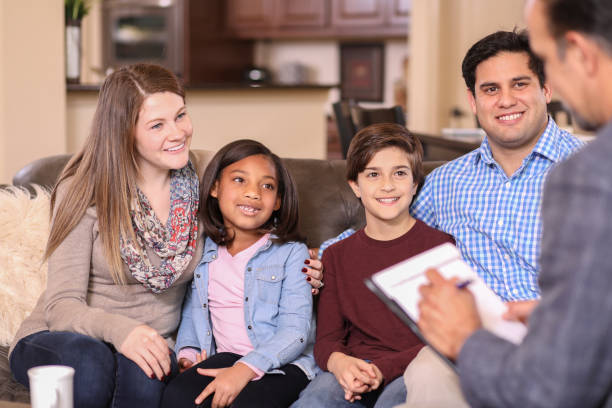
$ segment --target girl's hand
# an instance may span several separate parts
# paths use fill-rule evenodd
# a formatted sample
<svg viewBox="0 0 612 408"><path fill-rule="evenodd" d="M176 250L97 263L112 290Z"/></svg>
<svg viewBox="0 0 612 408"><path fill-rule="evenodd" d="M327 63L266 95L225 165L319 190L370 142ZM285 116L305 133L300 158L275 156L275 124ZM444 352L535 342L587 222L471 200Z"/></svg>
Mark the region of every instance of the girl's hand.
<svg viewBox="0 0 612 408"><path fill-rule="evenodd" d="M171 361L168 346L165 340L153 329L146 325L141 325L134 328L128 335L119 348L119 352L136 363L145 373L147 376L161 380L171 372Z"/></svg>
<svg viewBox="0 0 612 408"><path fill-rule="evenodd" d="M192 367L192 366L197 364L206 359L206 351L203 350L201 353L196 353L196 361L194 362L186 358L180 358L178 361L179 373L181 373Z"/></svg>
<svg viewBox="0 0 612 408"><path fill-rule="evenodd" d="M180 358L178 361L179 373L182 373L193 366L194 364L194 362L186 358Z"/></svg>
<svg viewBox="0 0 612 408"><path fill-rule="evenodd" d="M198 368L197 371L199 374L212 377L216 377L200 394L195 401L196 405L200 404L210 395L214 393L213 401L210 408L219 408L229 406L250 380L256 377L256 373L243 363L238 363L233 366L228 368L214 369L206 369Z"/></svg>
<svg viewBox="0 0 612 408"><path fill-rule="evenodd" d="M301 270L306 274L306 278L313 288L312 289L312 294L317 295L320 291L323 286L323 266L320 260L317 259L318 248L310 248L309 251L310 259L305 260L305 267Z"/></svg>

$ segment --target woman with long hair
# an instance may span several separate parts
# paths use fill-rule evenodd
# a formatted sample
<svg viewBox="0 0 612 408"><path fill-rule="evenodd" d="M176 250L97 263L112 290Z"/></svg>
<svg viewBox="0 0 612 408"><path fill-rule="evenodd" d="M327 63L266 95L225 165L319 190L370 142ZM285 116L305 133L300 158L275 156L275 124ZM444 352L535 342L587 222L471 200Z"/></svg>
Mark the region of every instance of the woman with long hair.
<svg viewBox="0 0 612 408"><path fill-rule="evenodd" d="M172 73L157 65L137 64L122 68L108 76L102 86L90 134L81 151L74 156L63 171L51 197L52 226L45 256L48 260L48 283L33 312L22 324L10 349L11 372L20 383L28 385L27 369L39 365L60 364L75 368L74 387L74 405L78 407L116 406L157 407L166 381L178 371L174 354L167 339L177 330L184 294L202 254L202 239L197 218L199 185L196 171L189 158L192 125L186 110L182 85Z"/></svg>

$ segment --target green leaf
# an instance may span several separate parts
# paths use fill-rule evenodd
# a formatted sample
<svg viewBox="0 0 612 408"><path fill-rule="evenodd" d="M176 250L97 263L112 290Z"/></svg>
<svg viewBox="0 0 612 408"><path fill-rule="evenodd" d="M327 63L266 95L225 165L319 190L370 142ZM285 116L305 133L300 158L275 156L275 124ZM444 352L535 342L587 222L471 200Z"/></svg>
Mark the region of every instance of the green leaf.
<svg viewBox="0 0 612 408"><path fill-rule="evenodd" d="M88 14L92 0L64 0L65 4L65 16L66 20L80 20Z"/></svg>

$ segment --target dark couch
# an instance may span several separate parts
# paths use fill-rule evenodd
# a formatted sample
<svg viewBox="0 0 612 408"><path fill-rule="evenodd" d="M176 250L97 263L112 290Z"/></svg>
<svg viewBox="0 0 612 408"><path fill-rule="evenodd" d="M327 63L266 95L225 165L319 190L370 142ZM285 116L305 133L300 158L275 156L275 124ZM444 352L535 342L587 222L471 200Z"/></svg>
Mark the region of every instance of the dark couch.
<svg viewBox="0 0 612 408"><path fill-rule="evenodd" d="M348 228L360 228L365 222L363 209L345 181L345 160L293 159L283 159L298 185L300 212L300 230L307 240L308 247L317 247L325 240L338 234ZM71 155L59 155L39 159L29 164L19 171L13 179L13 185L31 188L31 184L38 184L51 189L60 172L69 159ZM29 401L29 395L25 388L11 379L7 357L8 348L0 346L0 401ZM206 151L197 150L193 152L200 176L213 153ZM444 162L425 162L426 173Z"/></svg>

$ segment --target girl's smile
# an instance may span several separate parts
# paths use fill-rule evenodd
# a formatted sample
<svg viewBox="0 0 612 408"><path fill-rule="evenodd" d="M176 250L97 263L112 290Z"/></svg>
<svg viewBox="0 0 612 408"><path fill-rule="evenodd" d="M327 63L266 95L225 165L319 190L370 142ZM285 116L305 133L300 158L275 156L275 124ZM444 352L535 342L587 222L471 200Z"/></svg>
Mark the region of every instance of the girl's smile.
<svg viewBox="0 0 612 408"><path fill-rule="evenodd" d="M211 191L210 195L218 200L220 210L223 216L224 224L230 236L239 241L246 238L255 240L262 234L257 230L268 221L274 211L280 209L280 198L278 192L278 181L274 165L265 155L251 155L224 168L219 179L215 183Z"/></svg>

